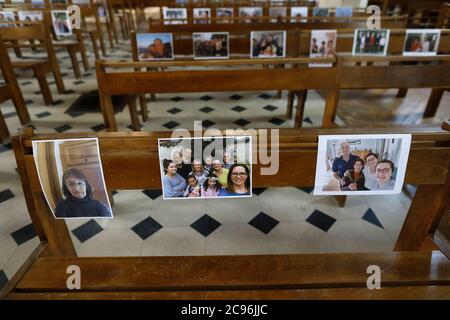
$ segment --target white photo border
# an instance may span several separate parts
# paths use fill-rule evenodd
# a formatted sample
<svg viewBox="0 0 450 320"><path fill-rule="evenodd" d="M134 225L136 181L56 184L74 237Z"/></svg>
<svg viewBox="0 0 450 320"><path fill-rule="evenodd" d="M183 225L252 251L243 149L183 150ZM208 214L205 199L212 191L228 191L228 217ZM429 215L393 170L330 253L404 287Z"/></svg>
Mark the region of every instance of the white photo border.
<svg viewBox="0 0 450 320"><path fill-rule="evenodd" d="M436 56L439 49L439 46L441 38L441 29L407 29L405 35L403 49L403 56ZM433 34L436 33L438 34L438 38L436 42L436 51L428 52L424 53L424 52L405 52L407 39L409 33L429 33Z"/></svg>
<svg viewBox="0 0 450 320"><path fill-rule="evenodd" d="M230 41L229 32L193 32L192 35L193 55L193 59L196 60L225 60L230 58ZM197 57L195 53L195 44L194 35L196 35L197 34L226 34L227 36L227 56L225 57Z"/></svg>
<svg viewBox="0 0 450 320"><path fill-rule="evenodd" d="M387 56L388 46L389 48L390 33L390 29L378 29L374 30L366 29L355 29L353 40L352 53L353 56ZM358 31L367 31L386 31L386 44L383 53L373 54L375 53L356 53L356 48L357 40L356 42Z"/></svg>
<svg viewBox="0 0 450 320"><path fill-rule="evenodd" d="M274 59L279 58L279 59L287 57L286 56L286 40L287 34L286 30L269 30L267 31L251 31L250 34L250 58L255 59ZM258 56L254 57L253 54L253 43L252 41L254 32L255 33L276 33L278 32L282 32L283 34L283 55L281 56Z"/></svg>
<svg viewBox="0 0 450 320"><path fill-rule="evenodd" d="M145 33L136 33L136 44L138 56L138 61L171 61L175 59L175 54L174 50L173 37L172 33L168 32L150 33L146 32L148 33L143 32ZM147 59L141 59L139 53L139 49L138 34L149 34L153 35L164 34L169 34L172 53L172 58L167 58Z"/></svg>

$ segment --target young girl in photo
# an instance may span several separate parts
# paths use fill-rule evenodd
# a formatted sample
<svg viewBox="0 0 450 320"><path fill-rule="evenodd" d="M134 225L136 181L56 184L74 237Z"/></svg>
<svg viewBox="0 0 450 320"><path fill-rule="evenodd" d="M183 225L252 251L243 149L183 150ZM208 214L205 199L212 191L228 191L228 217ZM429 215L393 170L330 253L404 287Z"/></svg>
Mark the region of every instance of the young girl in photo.
<svg viewBox="0 0 450 320"><path fill-rule="evenodd" d="M198 183L197 178L193 175L189 175L187 179L188 184L185 191L185 197L200 197L201 193L200 187Z"/></svg>
<svg viewBox="0 0 450 320"><path fill-rule="evenodd" d="M204 197L217 197L222 186L218 180L217 176L213 173L212 172L205 180L202 187L201 192L201 196Z"/></svg>

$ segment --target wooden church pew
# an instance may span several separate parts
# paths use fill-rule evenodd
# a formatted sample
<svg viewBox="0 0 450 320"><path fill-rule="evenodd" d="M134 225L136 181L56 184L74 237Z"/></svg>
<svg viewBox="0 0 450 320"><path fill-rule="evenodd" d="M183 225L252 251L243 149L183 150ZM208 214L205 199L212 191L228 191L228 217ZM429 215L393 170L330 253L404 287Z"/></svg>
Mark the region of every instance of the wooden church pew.
<svg viewBox="0 0 450 320"><path fill-rule="evenodd" d="M38 178L32 152L31 141L38 140L98 137L107 188L116 190L137 189L161 189L157 139L170 137L171 132L122 133L72 133L35 135L31 127L13 138L13 146L29 212L42 244L2 293L8 299L25 298L29 299L126 298L151 299L187 299L247 297L271 299L331 298L351 299L386 298L438 298L447 296L450 284L450 260L439 251L423 251L423 246L447 206L450 195L450 132L442 128L430 126L389 126L381 128L281 129L278 143L280 167L278 175L266 176L260 175L261 163L253 164L253 187L310 186L314 183L318 134L355 134L412 133L412 142L404 183L416 184L418 188L394 248L395 252L270 255L151 257L106 257L78 258L64 220L55 220L45 200ZM68 291L66 284L66 267L74 264L80 266L83 273L81 290ZM382 290L367 290L366 285L367 277L366 268L374 264L381 268ZM302 164L295 172L291 170L293 163ZM247 132L252 135L258 132Z"/></svg>

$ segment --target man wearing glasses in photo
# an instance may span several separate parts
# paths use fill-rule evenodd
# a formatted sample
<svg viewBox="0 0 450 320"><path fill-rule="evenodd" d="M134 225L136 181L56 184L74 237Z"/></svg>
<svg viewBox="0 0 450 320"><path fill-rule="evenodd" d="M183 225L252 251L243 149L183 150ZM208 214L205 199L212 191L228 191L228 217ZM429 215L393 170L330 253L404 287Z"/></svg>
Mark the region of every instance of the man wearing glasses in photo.
<svg viewBox="0 0 450 320"><path fill-rule="evenodd" d="M394 189L395 184L395 180L392 177L394 169L394 165L392 161L388 160L383 160L379 161L376 167L376 171L377 185L375 189L373 190L390 190Z"/></svg>

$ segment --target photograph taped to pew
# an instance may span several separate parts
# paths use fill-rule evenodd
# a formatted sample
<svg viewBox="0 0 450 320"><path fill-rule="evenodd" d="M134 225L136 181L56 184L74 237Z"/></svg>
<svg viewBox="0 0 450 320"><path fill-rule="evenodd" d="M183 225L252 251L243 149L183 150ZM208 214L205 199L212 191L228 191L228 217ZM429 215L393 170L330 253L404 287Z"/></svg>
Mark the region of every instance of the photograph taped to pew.
<svg viewBox="0 0 450 320"><path fill-rule="evenodd" d="M53 10L51 11L53 26L56 35L62 37L67 36L71 36L72 34L72 30L70 24L69 15L67 11L65 10Z"/></svg>
<svg viewBox="0 0 450 320"><path fill-rule="evenodd" d="M335 12L335 17L352 17L353 13L353 8L351 7L336 7Z"/></svg>
<svg viewBox="0 0 450 320"><path fill-rule="evenodd" d="M406 31L405 42L404 46L403 55L408 56L430 56L437 55L438 48L440 39L440 29L408 29Z"/></svg>
<svg viewBox="0 0 450 320"><path fill-rule="evenodd" d="M234 9L232 8L227 8L223 7L221 8L217 8L216 11L216 16L217 20L216 23L231 23L234 21L231 19L226 19L228 18L232 18L234 15Z"/></svg>
<svg viewBox="0 0 450 320"><path fill-rule="evenodd" d="M250 52L252 58L284 58L286 53L286 31L252 31L251 34L251 54Z"/></svg>
<svg viewBox="0 0 450 320"><path fill-rule="evenodd" d="M285 7L270 7L269 10L269 16L275 18L270 20L272 22L276 22L287 15L287 8Z"/></svg>
<svg viewBox="0 0 450 320"><path fill-rule="evenodd" d="M193 33L193 43L194 59L229 59L229 34L226 32L205 33Z"/></svg>
<svg viewBox="0 0 450 320"><path fill-rule="evenodd" d="M240 7L239 10L239 16L243 18L249 18L244 20L245 23L253 23L258 22L261 20L257 18L259 18L263 16L263 11L262 7Z"/></svg>
<svg viewBox="0 0 450 320"><path fill-rule="evenodd" d="M319 135L319 141L316 171L314 195L345 195L376 194L397 194L401 192L406 171L411 141L411 134L398 134L372 135Z"/></svg>
<svg viewBox="0 0 450 320"><path fill-rule="evenodd" d="M140 61L163 60L174 60L173 47L173 39L171 33L136 33L136 39L139 59Z"/></svg>
<svg viewBox="0 0 450 320"><path fill-rule="evenodd" d="M163 199L182 199L252 197L252 136L229 136L224 137L182 138L158 139L159 156L163 194Z"/></svg>
<svg viewBox="0 0 450 320"><path fill-rule="evenodd" d="M105 183L97 138L87 138L85 139L43 140L32 142L34 159L41 186L48 204L56 219L97 218L112 218L113 216L108 194Z"/></svg>
<svg viewBox="0 0 450 320"><path fill-rule="evenodd" d="M327 8L314 7L313 10L313 16L316 17L327 17L329 14L329 9Z"/></svg>
<svg viewBox="0 0 450 320"><path fill-rule="evenodd" d="M18 11L18 17L19 21L42 21L43 19L43 15L42 11Z"/></svg>
<svg viewBox="0 0 450 320"><path fill-rule="evenodd" d="M185 24L188 22L184 19L187 19L187 9L185 8L163 8L163 18L164 20L169 19L180 19L178 20L168 21L164 21L164 24Z"/></svg>
<svg viewBox="0 0 450 320"><path fill-rule="evenodd" d="M0 23L0 28L4 28L15 27L15 23L13 23L15 20L14 12L8 11L0 11L0 22L7 22L11 21L11 23Z"/></svg>
<svg viewBox="0 0 450 320"><path fill-rule="evenodd" d="M308 19L303 19L308 17L308 7L291 7L291 21L292 23L301 22L306 22L307 20Z"/></svg>
<svg viewBox="0 0 450 320"><path fill-rule="evenodd" d="M194 23L199 24L206 24L211 23L210 16L211 18L211 9L209 8L194 8L193 11L193 18L196 19L200 19L198 20L194 20Z"/></svg>
<svg viewBox="0 0 450 320"><path fill-rule="evenodd" d="M389 40L390 31L386 29L373 30L367 29L356 29L354 35L352 55L373 55L386 56Z"/></svg>
<svg viewBox="0 0 450 320"><path fill-rule="evenodd" d="M311 58L322 57L320 58L330 57L334 57L336 53L337 31L335 30L311 30L310 56ZM314 67L331 67L333 64L309 64L309 66Z"/></svg>

